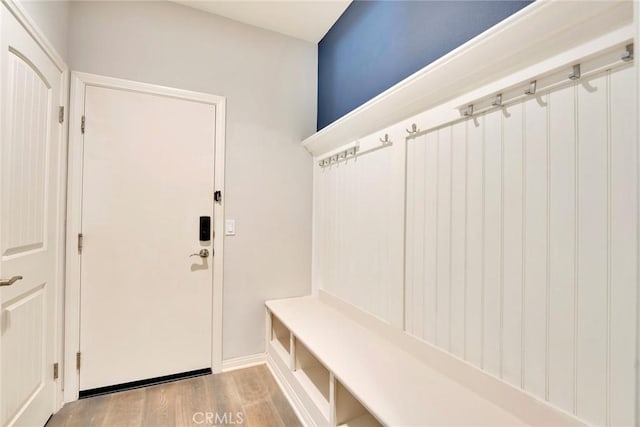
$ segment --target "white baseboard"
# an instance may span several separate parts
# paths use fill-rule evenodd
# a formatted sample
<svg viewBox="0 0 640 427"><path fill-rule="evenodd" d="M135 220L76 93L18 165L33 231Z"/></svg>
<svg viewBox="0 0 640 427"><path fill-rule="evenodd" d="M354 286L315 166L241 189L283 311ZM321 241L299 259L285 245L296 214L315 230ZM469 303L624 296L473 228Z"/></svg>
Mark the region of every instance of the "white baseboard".
<svg viewBox="0 0 640 427"><path fill-rule="evenodd" d="M260 353L248 356L244 356L223 360L222 365L222 372L225 372L244 368L267 363L266 362L266 353Z"/></svg>

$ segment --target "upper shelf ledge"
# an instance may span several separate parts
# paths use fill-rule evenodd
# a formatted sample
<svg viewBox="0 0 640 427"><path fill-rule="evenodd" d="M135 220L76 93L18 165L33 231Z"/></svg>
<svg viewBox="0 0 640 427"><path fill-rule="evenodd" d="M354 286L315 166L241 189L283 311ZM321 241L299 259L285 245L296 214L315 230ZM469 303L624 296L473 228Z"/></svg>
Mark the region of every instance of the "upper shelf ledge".
<svg viewBox="0 0 640 427"><path fill-rule="evenodd" d="M303 146L316 157L378 130L385 128L487 84L530 66L620 28L633 24L633 3L629 1L584 2L576 1L548 1L538 0L415 73L303 141Z"/></svg>

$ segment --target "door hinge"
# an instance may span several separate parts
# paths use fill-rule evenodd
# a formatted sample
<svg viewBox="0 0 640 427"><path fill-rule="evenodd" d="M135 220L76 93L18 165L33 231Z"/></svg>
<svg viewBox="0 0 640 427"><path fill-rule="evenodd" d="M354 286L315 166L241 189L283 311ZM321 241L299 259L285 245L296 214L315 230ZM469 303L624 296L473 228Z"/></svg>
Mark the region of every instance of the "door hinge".
<svg viewBox="0 0 640 427"><path fill-rule="evenodd" d="M56 380L58 379L59 375L59 365L57 362L53 364L53 379Z"/></svg>
<svg viewBox="0 0 640 427"><path fill-rule="evenodd" d="M78 238L77 245L78 253L80 254L82 253L83 245L83 233L78 233Z"/></svg>
<svg viewBox="0 0 640 427"><path fill-rule="evenodd" d="M221 203L222 199L222 195L221 191L215 191L214 194L214 201L218 203Z"/></svg>
<svg viewBox="0 0 640 427"><path fill-rule="evenodd" d="M59 123L63 123L64 121L64 106L60 106L59 109L59 115L58 120L59 118Z"/></svg>
<svg viewBox="0 0 640 427"><path fill-rule="evenodd" d="M81 364L81 353L79 352L77 352L76 357L76 369L79 370L80 370Z"/></svg>
<svg viewBox="0 0 640 427"><path fill-rule="evenodd" d="M81 133L84 134L85 132L85 128L86 120L84 114L81 118Z"/></svg>

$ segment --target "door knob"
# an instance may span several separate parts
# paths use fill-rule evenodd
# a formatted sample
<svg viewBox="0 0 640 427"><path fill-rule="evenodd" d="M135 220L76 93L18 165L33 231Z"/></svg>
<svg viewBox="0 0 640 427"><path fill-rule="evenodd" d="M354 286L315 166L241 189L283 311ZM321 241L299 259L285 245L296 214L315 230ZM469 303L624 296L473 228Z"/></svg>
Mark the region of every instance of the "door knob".
<svg viewBox="0 0 640 427"><path fill-rule="evenodd" d="M6 286L10 286L14 284L16 282L23 279L23 277L21 276L14 276L8 280L0 279L0 287Z"/></svg>
<svg viewBox="0 0 640 427"><path fill-rule="evenodd" d="M197 253L191 254L190 257L197 256L201 257L202 258L207 258L209 257L209 253L208 249L202 249Z"/></svg>

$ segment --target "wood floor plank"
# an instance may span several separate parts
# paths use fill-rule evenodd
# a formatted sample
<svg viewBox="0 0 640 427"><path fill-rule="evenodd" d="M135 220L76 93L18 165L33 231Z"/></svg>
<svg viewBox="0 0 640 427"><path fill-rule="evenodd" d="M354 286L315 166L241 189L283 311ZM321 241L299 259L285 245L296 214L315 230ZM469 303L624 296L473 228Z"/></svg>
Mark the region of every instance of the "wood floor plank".
<svg viewBox="0 0 640 427"><path fill-rule="evenodd" d="M47 422L47 427L96 427L103 426L108 413L111 395L106 395L102 396L97 396L91 399L81 400L67 404Z"/></svg>
<svg viewBox="0 0 640 427"><path fill-rule="evenodd" d="M263 400L249 403L243 406L244 421L244 426L249 427L260 427L264 426L275 427L287 427L275 409L275 408L270 399Z"/></svg>
<svg viewBox="0 0 640 427"><path fill-rule="evenodd" d="M176 398L176 414L175 425L186 426L191 425L195 425L205 419L205 414L212 411L214 407L213 402L208 402L206 393L205 382L205 377L199 377L175 383L179 386Z"/></svg>
<svg viewBox="0 0 640 427"><path fill-rule="evenodd" d="M245 369L229 372L231 375L237 387L243 403L244 404L261 401L269 397L269 390L265 382L262 377L266 374L257 367L250 367Z"/></svg>
<svg viewBox="0 0 640 427"><path fill-rule="evenodd" d="M174 425L176 408L175 406L176 396L176 387L174 382L155 386L146 388L146 397L143 412L142 421L142 425L146 425L158 427L169 427Z"/></svg>
<svg viewBox="0 0 640 427"><path fill-rule="evenodd" d="M109 426L134 427L142 425L143 411L146 399L146 390L142 388L125 392L114 393L110 397L107 415L102 425Z"/></svg>
<svg viewBox="0 0 640 427"><path fill-rule="evenodd" d="M215 424L224 425L234 425L231 423L239 418L239 414L243 414L243 399L239 392L231 372L209 376L206 383L207 387L207 393L215 404L213 411Z"/></svg>

